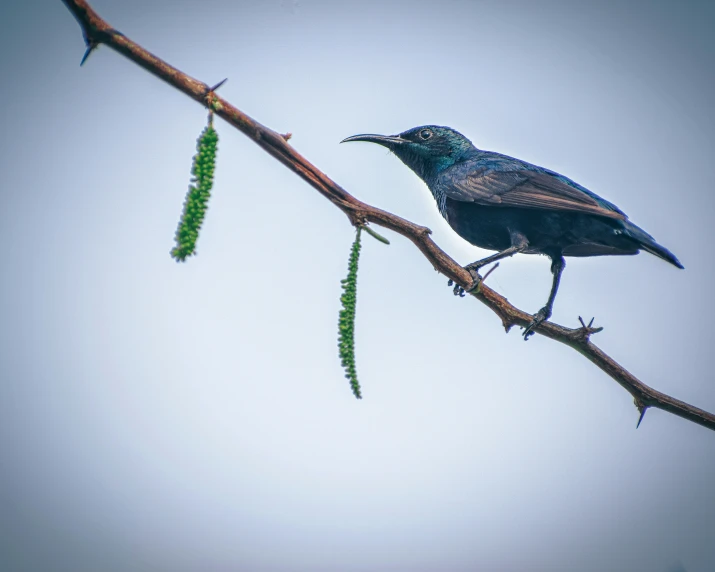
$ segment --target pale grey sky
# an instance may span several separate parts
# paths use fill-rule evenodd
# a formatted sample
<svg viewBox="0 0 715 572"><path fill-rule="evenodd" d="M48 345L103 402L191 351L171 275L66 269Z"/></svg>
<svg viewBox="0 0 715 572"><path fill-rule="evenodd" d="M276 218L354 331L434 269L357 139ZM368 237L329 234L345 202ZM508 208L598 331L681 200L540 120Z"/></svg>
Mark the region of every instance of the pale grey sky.
<svg viewBox="0 0 715 572"><path fill-rule="evenodd" d="M391 247L365 238L358 285L357 358L364 399L355 401L338 363L336 328L340 296L353 230L337 209L239 133L220 121L216 182L196 259L177 265L169 254L205 112L192 101L104 46L79 68L84 47L77 24L60 1L47 1L0 6L2 191L0 309L0 558L6 570L509 571L713 571L715 565L715 433L665 413L651 410L636 432L637 411L626 391L573 351L538 336L524 344L517 329L505 336L497 318L477 302L456 298L410 242L386 231ZM568 260L553 318L574 327L580 314L605 327L595 341L651 386L708 410L715 410L712 342L715 145L715 7L709 2L394 2L95 0L92 4L113 26L169 62L208 84L229 77L220 94L267 126L292 134L295 147L358 198L433 228L435 241L464 264L487 254L463 242L442 221L426 188L402 163L375 145L338 145L345 136L363 132L393 133L424 123L451 125L485 149L503 152L559 171L614 202L681 259L687 270L679 271L653 256ZM527 312L542 307L551 279L546 258L517 255L490 277L490 284Z"/></svg>

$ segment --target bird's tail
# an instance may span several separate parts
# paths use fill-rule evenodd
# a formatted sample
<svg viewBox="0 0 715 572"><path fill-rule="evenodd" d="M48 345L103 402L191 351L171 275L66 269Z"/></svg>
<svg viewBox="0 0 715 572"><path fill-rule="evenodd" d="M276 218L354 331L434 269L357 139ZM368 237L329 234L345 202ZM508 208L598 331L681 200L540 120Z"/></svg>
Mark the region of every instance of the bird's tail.
<svg viewBox="0 0 715 572"><path fill-rule="evenodd" d="M666 248L657 243L654 238L642 229L629 221L625 221L625 235L635 241L641 248L681 269L684 268L676 256Z"/></svg>

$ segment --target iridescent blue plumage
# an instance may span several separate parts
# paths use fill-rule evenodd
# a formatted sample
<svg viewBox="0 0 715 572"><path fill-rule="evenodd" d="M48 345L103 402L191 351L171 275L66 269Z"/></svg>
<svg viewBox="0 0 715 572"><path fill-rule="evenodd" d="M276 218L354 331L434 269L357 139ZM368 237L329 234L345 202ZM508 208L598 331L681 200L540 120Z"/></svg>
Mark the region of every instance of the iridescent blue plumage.
<svg viewBox="0 0 715 572"><path fill-rule="evenodd" d="M506 155L477 149L467 138L449 127L429 125L414 128L395 136L357 135L343 141L371 141L387 147L424 180L434 197L441 213L456 232L473 245L499 252L466 266L478 283L478 268L515 253L545 254L552 259L553 285L547 304L536 315L524 333L525 340L541 322L550 317L561 274L565 265L564 256L634 255L643 249L683 269L681 264L672 253L660 245L646 232L631 222L617 206L561 174Z"/></svg>

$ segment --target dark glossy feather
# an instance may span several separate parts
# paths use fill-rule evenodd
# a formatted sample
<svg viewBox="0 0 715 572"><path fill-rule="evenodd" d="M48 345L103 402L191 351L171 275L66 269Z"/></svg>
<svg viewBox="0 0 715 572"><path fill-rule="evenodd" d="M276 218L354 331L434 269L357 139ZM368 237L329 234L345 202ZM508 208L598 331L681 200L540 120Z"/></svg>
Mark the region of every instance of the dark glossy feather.
<svg viewBox="0 0 715 572"><path fill-rule="evenodd" d="M479 151L475 156L449 167L438 174L434 182L437 192L444 192L450 199L466 202L473 202L486 206L513 207L586 213L623 220L627 217L618 208L562 175L500 154Z"/></svg>

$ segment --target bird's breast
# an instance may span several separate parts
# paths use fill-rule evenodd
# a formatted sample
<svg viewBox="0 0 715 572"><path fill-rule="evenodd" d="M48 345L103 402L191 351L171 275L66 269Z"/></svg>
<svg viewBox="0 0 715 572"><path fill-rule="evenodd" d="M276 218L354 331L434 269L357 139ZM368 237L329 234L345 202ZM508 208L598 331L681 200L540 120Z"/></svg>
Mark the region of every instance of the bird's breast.
<svg viewBox="0 0 715 572"><path fill-rule="evenodd" d="M463 238L475 246L490 250L503 250L511 246L510 231L510 219L508 209L481 206L471 202L456 201L445 197L443 215L452 229Z"/></svg>

